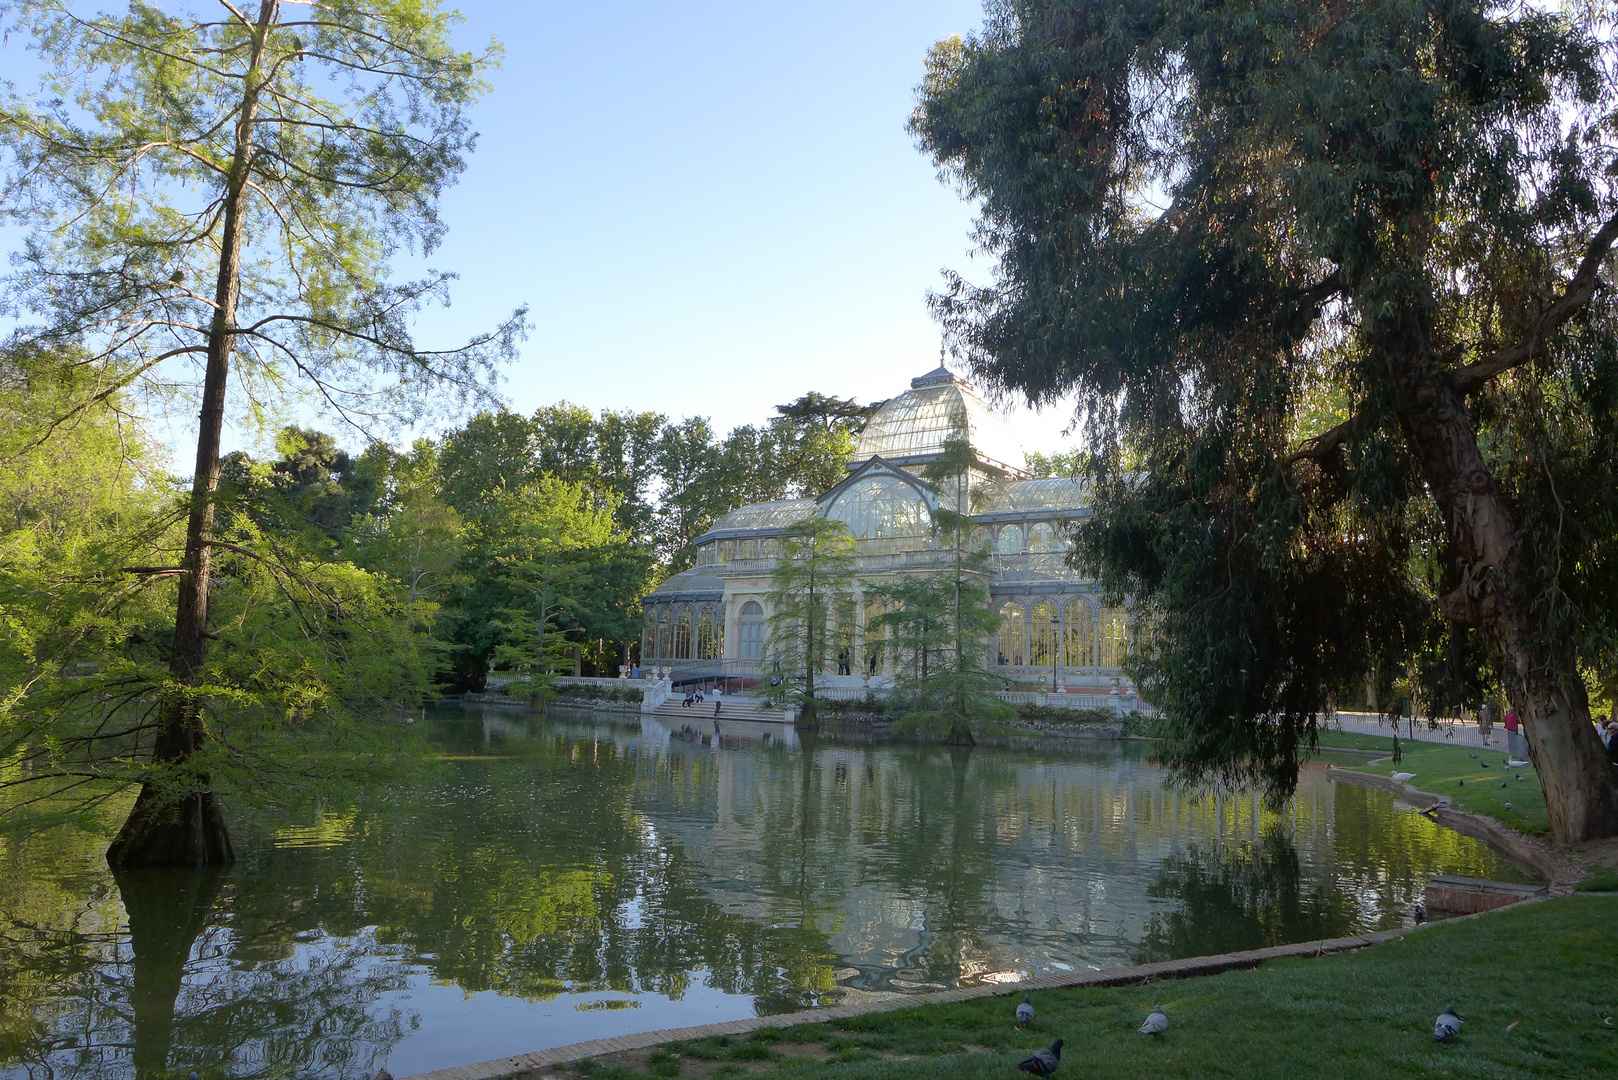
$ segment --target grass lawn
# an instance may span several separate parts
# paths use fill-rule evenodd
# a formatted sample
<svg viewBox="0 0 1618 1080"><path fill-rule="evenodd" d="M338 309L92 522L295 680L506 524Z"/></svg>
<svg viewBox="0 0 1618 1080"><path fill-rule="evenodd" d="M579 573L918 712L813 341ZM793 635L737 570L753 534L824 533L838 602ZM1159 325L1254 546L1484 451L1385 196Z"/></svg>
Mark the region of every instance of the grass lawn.
<svg viewBox="0 0 1618 1080"><path fill-rule="evenodd" d="M1399 739L1403 759L1398 765L1388 761L1377 764L1344 764L1348 755L1331 754L1328 758L1339 767L1386 775L1405 771L1416 775L1409 782L1420 790L1450 797L1455 807L1488 816L1522 833L1545 836L1550 832L1543 793L1536 774L1528 767L1509 769L1504 766L1509 756L1500 751ZM1322 747L1375 750L1391 755L1393 738L1352 733L1329 732L1321 734Z"/></svg>
<svg viewBox="0 0 1618 1080"><path fill-rule="evenodd" d="M1022 1077L1014 1063L1059 1036L1067 1040L1058 1077L1148 1079L1193 1077L1267 1078L1494 1077L1615 1077L1618 1068L1618 897L1585 894L1517 907L1476 919L1430 925L1393 942L1346 955L1272 962L1257 969L1122 988L1047 991L1035 995L1036 1021L1026 1033L1013 1028L1013 1008L1020 995L901 1010L732 1038L677 1044L542 1070L560 1080L748 1076L767 1074L766 1080L927 1080L934 1078ZM1466 1021L1457 1042L1437 1045L1430 1036L1435 1016L1451 1002ZM1135 1032L1153 1004L1162 1003L1171 1019L1168 1034L1156 1039Z"/></svg>

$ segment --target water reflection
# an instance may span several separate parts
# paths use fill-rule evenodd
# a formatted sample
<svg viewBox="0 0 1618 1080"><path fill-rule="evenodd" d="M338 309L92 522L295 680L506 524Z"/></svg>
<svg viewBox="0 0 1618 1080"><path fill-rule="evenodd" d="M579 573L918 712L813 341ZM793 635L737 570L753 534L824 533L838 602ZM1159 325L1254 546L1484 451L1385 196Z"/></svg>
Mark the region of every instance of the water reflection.
<svg viewBox="0 0 1618 1080"><path fill-rule="evenodd" d="M1164 790L1139 751L1110 745L1072 754L796 741L789 732L727 723L720 736L683 734L632 717L552 716L548 721L492 712L440 716L434 734L446 763L432 781L297 818L251 817L234 824L250 857L226 874L109 874L99 856L105 837L67 834L7 847L0 891L0 1046L8 1076L230 1075L247 1077L368 1075L385 1060L396 1075L632 1030L784 1011L869 993L893 993L1264 945L1398 925L1433 872L1516 876L1484 847L1396 807L1387 796L1306 773L1298 798L1277 814L1247 795L1191 800Z"/></svg>

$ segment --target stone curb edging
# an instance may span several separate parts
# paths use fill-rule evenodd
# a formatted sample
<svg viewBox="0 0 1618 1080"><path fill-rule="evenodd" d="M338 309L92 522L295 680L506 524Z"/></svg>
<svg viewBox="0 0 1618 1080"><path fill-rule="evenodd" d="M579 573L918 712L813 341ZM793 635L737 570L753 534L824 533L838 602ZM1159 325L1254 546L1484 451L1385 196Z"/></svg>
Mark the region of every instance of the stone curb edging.
<svg viewBox="0 0 1618 1080"><path fill-rule="evenodd" d="M1314 957L1356 950L1403 936L1413 928L1406 928L1208 956L1197 957L1077 974L1065 973L1012 983L988 984L872 1002L836 1006L726 1022L638 1033L581 1042L516 1056L418 1074L403 1080L501 1080L519 1073L606 1054L643 1049L670 1042L748 1033L763 1028L781 1028L876 1013L1040 990L1127 985L1152 979L1194 977L1256 966L1268 960L1290 957Z"/></svg>
<svg viewBox="0 0 1618 1080"><path fill-rule="evenodd" d="M1424 802L1436 805L1428 816L1456 832L1484 841L1520 865L1526 867L1545 879L1553 895L1566 895L1583 876L1579 868L1549 844L1509 828L1491 817L1454 808L1449 797L1422 791L1409 784L1382 775L1341 768L1328 768L1328 776L1334 781L1342 781L1387 791L1413 804Z"/></svg>

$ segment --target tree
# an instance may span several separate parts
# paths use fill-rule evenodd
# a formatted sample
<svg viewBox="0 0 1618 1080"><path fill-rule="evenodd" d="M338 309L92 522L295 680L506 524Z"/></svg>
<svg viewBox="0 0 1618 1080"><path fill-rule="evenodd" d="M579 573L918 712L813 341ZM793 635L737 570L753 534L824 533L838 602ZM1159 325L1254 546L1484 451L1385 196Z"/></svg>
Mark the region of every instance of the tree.
<svg viewBox="0 0 1618 1080"><path fill-rule="evenodd" d="M884 612L872 621L872 629L885 632L897 663L894 695L905 705L907 722L944 731L951 744L973 745L972 724L987 719L1010 720L1015 712L991 694L998 682L988 667L988 643L998 624L989 597L988 552L967 550L970 524L970 473L982 469L968 439L964 415L957 415L936 459L923 468L923 478L940 498L933 514L935 528L948 546L948 571L942 574L910 576L870 586L871 593L886 603Z"/></svg>
<svg viewBox="0 0 1618 1080"><path fill-rule="evenodd" d="M1135 595L1156 625L1134 664L1145 691L1179 734L1173 760L1188 773L1258 777L1287 792L1330 690L1374 668L1401 668L1432 612L1488 643L1525 728L1559 842L1618 834L1618 780L1593 734L1581 668L1609 664L1618 592L1601 549L1615 533L1614 432L1618 430L1618 304L1601 275L1618 230L1612 121L1614 44L1600 8L1485 7L1448 0L1380 0L1354 5L1015 0L992 6L982 36L941 42L933 49L912 129L946 174L983 207L978 237L999 266L987 287L953 277L933 303L955 346L987 380L1039 403L1079 394L1092 448L1095 516L1079 532L1081 555L1115 596ZM1412 570L1427 550L1444 573L1433 591Z"/></svg>
<svg viewBox="0 0 1618 1080"><path fill-rule="evenodd" d="M218 19L133 4L127 14L80 17L65 0L21 0L6 7L10 31L28 36L47 73L36 100L9 98L0 109L0 137L9 155L4 206L32 230L6 286L7 301L41 320L19 332L24 341L80 343L103 378L79 408L125 388L159 388L192 363L200 370L198 435L170 656L150 777L108 856L124 866L228 862L233 850L207 773L191 766L212 738L206 712L207 664L221 432L232 388L255 406L302 378L317 400L358 424L389 413L413 415L433 395L479 396L495 361L510 354L522 326L521 313L496 331L450 351L419 350L409 334L409 317L425 303L444 295L448 274L399 285L389 279L388 258L401 248L430 253L443 233L435 200L460 171L473 138L463 115L493 57L450 48L451 17L429 0L332 1L313 7L261 0L254 12L225 3Z"/></svg>
<svg viewBox="0 0 1618 1080"><path fill-rule="evenodd" d="M614 559L619 542L614 534L611 507L595 508L583 486L548 475L503 493L495 500L494 511L479 523L473 558L475 586L468 598L471 608L462 645L476 651L478 660L517 672L517 684L539 694L548 689L550 676L561 659L565 633L585 598L595 590L593 578Z"/></svg>
<svg viewBox="0 0 1618 1080"><path fill-rule="evenodd" d="M769 650L796 685L792 692L800 704L800 722L812 727L816 716L816 677L825 667L836 609L845 603L852 587L855 544L844 523L816 516L794 523L783 532L781 556L772 572L769 599Z"/></svg>

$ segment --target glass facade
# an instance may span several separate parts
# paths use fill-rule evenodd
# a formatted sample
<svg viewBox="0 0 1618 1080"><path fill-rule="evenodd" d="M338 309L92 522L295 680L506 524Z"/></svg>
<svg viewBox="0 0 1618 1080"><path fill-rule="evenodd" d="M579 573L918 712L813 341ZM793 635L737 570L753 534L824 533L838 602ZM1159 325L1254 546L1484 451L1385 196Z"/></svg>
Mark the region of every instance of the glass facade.
<svg viewBox="0 0 1618 1080"><path fill-rule="evenodd" d="M928 540L931 532L931 514L920 492L904 480L888 475L876 475L860 480L840 495L827 511L827 519L843 521L857 540L883 539L901 539Z"/></svg>
<svg viewBox="0 0 1618 1080"><path fill-rule="evenodd" d="M1082 599L1072 601L1067 605L1063 621L1065 664L1071 667L1095 667L1095 620L1090 604Z"/></svg>
<svg viewBox="0 0 1618 1080"><path fill-rule="evenodd" d="M1115 685L1131 650L1134 623L1122 608L1099 608L1091 585L1067 564L1067 524L1087 514L1087 484L1072 478L1026 479L1016 431L963 381L941 368L911 381L911 389L885 403L868 422L858 441L849 480L817 498L787 499L738 507L721 517L696 541L696 566L668 577L645 601L643 652L661 663L735 661L739 671L768 669L771 650L768 633L770 569L782 555L784 534L795 523L817 516L845 523L856 542L856 579L890 581L911 574L937 574L953 561L954 535L935 536L935 516L960 496L971 522L962 539L970 550L997 554L985 567L1000 619L990 655L1009 669L1015 684L1052 686L1057 668L1069 671L1067 689ZM892 674L902 659L889 655L889 636L869 625L884 612L879 600L856 601L852 591L827 605L826 674L872 676ZM979 458L962 483L937 494L917 478L924 465L942 451L947 440L965 434Z"/></svg>
<svg viewBox="0 0 1618 1080"><path fill-rule="evenodd" d="M1023 607L1015 602L1009 602L1002 608L999 638L999 663L1012 666L1023 666L1027 664L1027 632Z"/></svg>

